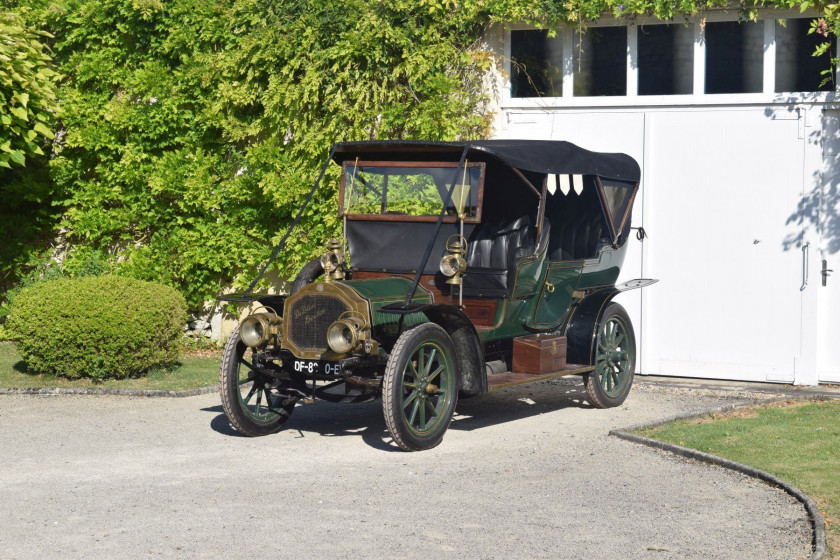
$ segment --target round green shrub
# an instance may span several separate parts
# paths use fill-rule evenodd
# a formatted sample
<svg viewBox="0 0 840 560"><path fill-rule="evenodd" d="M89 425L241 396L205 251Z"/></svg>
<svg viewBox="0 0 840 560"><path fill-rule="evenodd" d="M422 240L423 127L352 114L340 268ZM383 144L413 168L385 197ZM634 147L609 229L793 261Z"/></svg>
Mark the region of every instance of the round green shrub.
<svg viewBox="0 0 840 560"><path fill-rule="evenodd" d="M35 373L54 374L72 378L87 377L98 379L131 377L146 373L150 368L173 362L178 356L186 318L185 299L172 288L160 284L112 275L96 277L83 277L42 282L21 291L14 300L5 326L30 370Z"/></svg>

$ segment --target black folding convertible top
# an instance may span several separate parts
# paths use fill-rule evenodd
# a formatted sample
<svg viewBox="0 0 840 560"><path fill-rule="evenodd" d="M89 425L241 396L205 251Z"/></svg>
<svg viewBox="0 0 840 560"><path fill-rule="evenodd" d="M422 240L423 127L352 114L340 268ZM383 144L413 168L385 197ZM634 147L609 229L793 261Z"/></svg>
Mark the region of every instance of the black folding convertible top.
<svg viewBox="0 0 840 560"><path fill-rule="evenodd" d="M639 182L641 174L639 165L633 158L625 154L592 152L565 141L521 140L491 140L456 142L444 142L397 140L387 141L344 142L336 144L333 159L338 162L354 159L375 157L387 160L398 159L406 154L429 153L454 154L456 159L465 146L471 151L486 154L511 167L536 173L592 175L631 182Z"/></svg>

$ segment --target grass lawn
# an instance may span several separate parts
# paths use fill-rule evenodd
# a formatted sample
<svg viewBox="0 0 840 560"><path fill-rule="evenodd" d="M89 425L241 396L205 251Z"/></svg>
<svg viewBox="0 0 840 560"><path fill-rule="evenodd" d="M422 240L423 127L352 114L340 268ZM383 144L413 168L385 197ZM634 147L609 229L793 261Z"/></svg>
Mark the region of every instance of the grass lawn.
<svg viewBox="0 0 840 560"><path fill-rule="evenodd" d="M0 387L9 388L50 387L85 388L97 387L108 388L157 390L181 390L218 384L220 352L187 352L176 366L168 369L153 371L144 377L96 382L89 379L80 379L74 380L53 376L39 375L27 372L26 366L12 344L8 342L0 342Z"/></svg>
<svg viewBox="0 0 840 560"><path fill-rule="evenodd" d="M824 402L791 402L760 407L688 421L677 421L661 427L639 431L641 435L666 441L726 458L764 470L789 482L813 498L826 517L828 548L827 558L840 558L840 401Z"/></svg>

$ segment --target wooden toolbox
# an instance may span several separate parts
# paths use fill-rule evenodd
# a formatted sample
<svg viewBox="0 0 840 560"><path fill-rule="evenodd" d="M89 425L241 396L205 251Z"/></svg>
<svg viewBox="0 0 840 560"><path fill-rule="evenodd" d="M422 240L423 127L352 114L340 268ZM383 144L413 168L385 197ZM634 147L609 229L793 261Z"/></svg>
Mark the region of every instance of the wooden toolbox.
<svg viewBox="0 0 840 560"><path fill-rule="evenodd" d="M512 372L519 373L544 374L562 370L566 365L567 341L565 337L549 333L541 333L515 338L513 342L513 357Z"/></svg>

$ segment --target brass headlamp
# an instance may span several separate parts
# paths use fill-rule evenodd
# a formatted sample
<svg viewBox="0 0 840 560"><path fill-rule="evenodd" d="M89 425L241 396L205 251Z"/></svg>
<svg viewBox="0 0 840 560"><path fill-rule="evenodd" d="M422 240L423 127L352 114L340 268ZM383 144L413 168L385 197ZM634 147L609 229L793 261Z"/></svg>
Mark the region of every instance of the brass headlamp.
<svg viewBox="0 0 840 560"><path fill-rule="evenodd" d="M338 239L333 238L328 242L327 251L320 257L320 261L325 273L325 281L328 282L332 280L343 280L345 276L343 265L345 261L345 257L342 248L341 244Z"/></svg>
<svg viewBox="0 0 840 560"><path fill-rule="evenodd" d="M253 348L261 346L270 340L270 338L280 333L282 325L283 319L271 310L250 315L243 320L240 325L240 338L245 345Z"/></svg>
<svg viewBox="0 0 840 560"><path fill-rule="evenodd" d="M466 240L461 236L456 234L451 237L447 241L446 248L447 254L442 257L439 267L442 274L447 277L446 283L453 285L462 285L462 273L466 270L467 264L463 256L466 252L467 246Z"/></svg>
<svg viewBox="0 0 840 560"><path fill-rule="evenodd" d="M330 325L327 332L327 343L331 350L338 354L345 354L358 347L360 343L364 343L364 348L366 352L370 352L372 348L367 331L368 326L366 321L363 317L348 312L344 314L337 320Z"/></svg>

